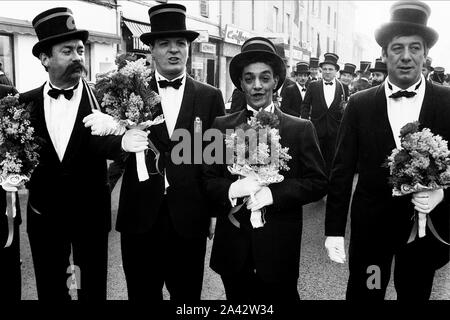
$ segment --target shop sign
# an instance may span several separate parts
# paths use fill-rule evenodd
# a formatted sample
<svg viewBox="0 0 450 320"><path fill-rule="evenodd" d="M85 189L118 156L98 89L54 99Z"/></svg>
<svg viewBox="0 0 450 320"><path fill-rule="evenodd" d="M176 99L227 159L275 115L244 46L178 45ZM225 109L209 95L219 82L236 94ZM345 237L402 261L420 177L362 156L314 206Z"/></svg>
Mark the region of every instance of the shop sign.
<svg viewBox="0 0 450 320"><path fill-rule="evenodd" d="M215 44L207 43L200 43L199 51L203 53L211 54L215 55L216 53L216 46Z"/></svg>

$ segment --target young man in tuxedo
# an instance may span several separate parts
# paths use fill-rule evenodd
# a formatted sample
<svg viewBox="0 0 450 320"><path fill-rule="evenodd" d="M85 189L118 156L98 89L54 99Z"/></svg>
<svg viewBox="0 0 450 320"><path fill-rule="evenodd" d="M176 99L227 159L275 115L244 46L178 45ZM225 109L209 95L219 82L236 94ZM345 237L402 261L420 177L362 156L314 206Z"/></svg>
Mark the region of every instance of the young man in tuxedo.
<svg viewBox="0 0 450 320"><path fill-rule="evenodd" d="M5 248L9 234L8 218L5 214L7 207L7 195L5 190L0 186L0 270L0 301L17 301L21 299L21 291L20 248L20 238L19 227L21 223L20 205L18 197L16 197L16 217L14 218L13 231L13 237L10 246ZM17 93L17 91L13 86L0 84L0 99L5 97L10 94L13 95Z"/></svg>
<svg viewBox="0 0 450 320"><path fill-rule="evenodd" d="M78 299L92 301L106 300L108 235L111 225L111 201L106 176L106 160L119 156L123 150L133 152L146 150L148 143L145 131L131 130L120 136L91 136L91 129L85 127L81 119L93 112L94 105L90 101L95 98L82 77L84 70L84 45L89 35L88 31L76 29L73 13L69 8L58 7L42 12L33 19L33 25L39 40L32 49L33 55L38 58L50 77L42 86L20 95L22 102L31 103L30 121L36 136L40 140L39 163L27 184L29 192L27 212L27 229L32 254L39 300L56 301L71 299L69 294L71 270L73 270L78 281ZM73 266L69 268L71 251L73 255Z"/></svg>
<svg viewBox="0 0 450 320"><path fill-rule="evenodd" d="M323 79L316 81L310 83L301 107L301 117L305 119L310 119L314 125L319 139L321 149L326 165L326 172L328 176L335 149L336 137L344 109L342 104L345 100L345 95L343 87L340 81L336 79L336 74L339 69L337 62L339 58L335 53L326 53L324 56L325 59L319 65L322 70L322 75Z"/></svg>
<svg viewBox="0 0 450 320"><path fill-rule="evenodd" d="M351 63L345 63L344 67L343 69L339 71L339 79L343 86L346 99L347 100L348 100L351 90L351 84L356 75L355 73L356 67L357 66Z"/></svg>
<svg viewBox="0 0 450 320"><path fill-rule="evenodd" d="M394 4L391 9L391 22L382 25L375 33L376 42L382 47L382 55L387 65L388 77L383 84L351 96L339 131L336 154L330 180L326 212L325 231L327 237L325 245L332 260L341 263L346 260L344 238L354 175L358 166L359 178L353 197L351 211L351 231L349 251L349 275L346 297L351 300L383 300L390 279L392 262L395 255L394 284L398 300L427 300L430 296L435 270L449 262L449 247L438 240L436 235L449 243L450 209L450 191L441 189L397 197L392 197L392 186L388 185L389 169L382 165L395 147L400 148L400 129L409 122L419 121L422 126L443 137L448 142L450 138L450 89L425 81L421 71L429 49L437 42L438 34L426 25L430 12L428 5L418 1L402 1ZM414 210L426 214L433 224L436 232L427 227L425 236L408 243L414 221Z"/></svg>
<svg viewBox="0 0 450 320"><path fill-rule="evenodd" d="M307 89L307 84L310 74L309 69L309 65L306 61L297 63L295 73L296 83L286 88L282 96L281 106L281 110L285 113L298 117L300 117L300 108L301 104L305 97Z"/></svg>
<svg viewBox="0 0 450 320"><path fill-rule="evenodd" d="M283 302L300 300L297 288L298 283L302 221L302 205L315 201L323 197L326 191L327 180L324 171L324 162L320 152L316 134L312 122L285 114L275 107L272 98L273 91L279 88L285 77L284 63L276 53L274 45L267 38L255 37L247 40L242 47L242 52L234 57L230 64L230 76L235 86L245 93L247 104L246 109L226 116L216 118L213 127L225 133L227 129L233 129L247 122L250 116L262 109L275 114L280 122L279 129L281 146L289 148L289 153L292 158L288 163L290 171L279 171L284 177L283 182L262 186L254 177L239 178L228 171L225 158L223 162L204 166L204 182L207 193L215 205L218 216L216 232L211 255L210 267L221 276L225 289L227 299L235 302L252 301L274 301ZM256 210L265 208L265 223L262 227L254 228L250 220L251 209ZM254 200L250 200L234 214L235 220L229 219L230 210L240 201L254 193Z"/></svg>
<svg viewBox="0 0 450 320"><path fill-rule="evenodd" d="M186 72L186 64L190 43L198 36L197 32L186 30L186 9L182 4L161 4L148 9L152 31L141 35L141 40L150 47L156 69L150 87L161 96L158 114L164 113L165 122L151 128L150 139L161 154L157 162L152 152L147 155L147 162L151 172L160 172L145 181L139 182L136 172L136 157L130 156L127 161L121 189L116 229L121 233L121 245L124 271L126 277L129 300L138 300L157 301L163 298L162 292L165 283L172 300L195 301L201 299L206 241L209 231L211 211L201 184L201 162L194 159L196 150L193 149L188 161L179 163L175 158L179 154L173 149L182 139L179 134L186 131L192 139L188 147L193 147L194 134L201 134L210 127L216 116L225 114L224 102L220 90L192 79Z"/></svg>

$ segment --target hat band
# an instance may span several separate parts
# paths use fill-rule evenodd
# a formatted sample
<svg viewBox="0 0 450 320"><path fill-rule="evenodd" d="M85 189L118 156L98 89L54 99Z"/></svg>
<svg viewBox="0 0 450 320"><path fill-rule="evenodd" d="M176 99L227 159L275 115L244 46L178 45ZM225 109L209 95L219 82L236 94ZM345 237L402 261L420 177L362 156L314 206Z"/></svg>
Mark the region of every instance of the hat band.
<svg viewBox="0 0 450 320"><path fill-rule="evenodd" d="M155 11L149 14L149 17L150 19L154 16L161 13L167 13L165 12L176 13L180 13L184 15L185 15L185 11L181 9L173 8L162 8L160 9Z"/></svg>
<svg viewBox="0 0 450 320"><path fill-rule="evenodd" d="M71 13L67 12L58 12L49 15L41 19L35 23L34 28L37 28L38 25L50 19L61 16L74 16Z"/></svg>
<svg viewBox="0 0 450 320"><path fill-rule="evenodd" d="M277 52L276 51L274 47L273 49L268 42L261 40L252 40L254 41L250 41L241 48L241 52L243 52L247 50L262 50L266 49L266 51L270 51L273 53ZM261 48L261 44L263 47L265 48ZM254 47L253 49L251 48ZM268 49L270 48L271 50Z"/></svg>

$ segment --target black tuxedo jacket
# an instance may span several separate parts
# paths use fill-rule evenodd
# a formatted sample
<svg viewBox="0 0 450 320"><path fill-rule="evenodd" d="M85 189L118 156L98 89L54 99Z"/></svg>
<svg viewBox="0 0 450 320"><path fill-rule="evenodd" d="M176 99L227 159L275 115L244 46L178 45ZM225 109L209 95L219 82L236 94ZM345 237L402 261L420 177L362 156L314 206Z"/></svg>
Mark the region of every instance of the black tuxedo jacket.
<svg viewBox="0 0 450 320"><path fill-rule="evenodd" d="M414 212L411 196L392 197L392 188L388 183L389 169L382 166L391 152L396 146L388 118L384 84L352 95L347 106L338 136L337 149L331 176L327 203L325 231L327 236L344 236L353 178L358 164L359 178L353 197L351 211L351 242L356 239L361 244L374 242L379 246L385 245L394 248L406 244L412 227L411 218ZM450 88L432 84L427 81L425 95L419 118L420 124L449 141L450 137ZM446 189L444 200L429 215L437 231L445 241L449 242L450 214L450 190ZM430 249L437 266L441 266L449 260L449 247L433 240ZM431 236L431 232L427 229L427 236Z"/></svg>
<svg viewBox="0 0 450 320"><path fill-rule="evenodd" d="M300 91L297 85L298 84L294 84L287 87L284 91L281 102L281 110L285 113L298 117L300 117L300 113L301 105L303 101Z"/></svg>
<svg viewBox="0 0 450 320"><path fill-rule="evenodd" d="M280 95L282 97L287 87L288 87L295 84L296 83L292 80L288 78L286 78L281 88Z"/></svg>
<svg viewBox="0 0 450 320"><path fill-rule="evenodd" d="M341 83L336 78L336 87L334 99L329 108L327 106L324 95L323 84L323 79L311 82L310 83L301 107L301 117L305 119L310 119L313 123L316 129L319 139L336 136L342 117L344 108L341 103L343 101L344 93Z"/></svg>
<svg viewBox="0 0 450 320"><path fill-rule="evenodd" d="M229 187L238 177L230 174L225 164L204 165L203 172L205 185L208 196L215 204L218 217L210 264L212 269L221 274L239 272L251 251L259 275L266 281L278 281L282 279L294 279L298 278L302 221L302 205L318 200L324 196L326 192L327 179L324 173L324 161L321 155L315 130L310 121L297 118L283 113L276 108L276 113L280 120L280 129L281 143L283 147L289 147L289 153L292 158L288 163L290 170L281 172L284 177L283 182L269 185L273 198L273 204L266 208L266 223L264 227L252 230L249 237L242 229L236 227L229 221L228 216L231 206L228 196ZM217 118L212 127L224 132L246 122L246 110Z"/></svg>
<svg viewBox="0 0 450 320"><path fill-rule="evenodd" d="M30 120L35 132L35 136L40 140L39 163L35 169L27 185L29 192L27 215L27 232L33 232L34 222L40 216L45 216L59 230L67 230L63 226L71 226L81 230L96 232L109 231L111 227L111 199L106 177L106 158L112 159L122 154L121 143L122 136L109 136L101 137L91 135L91 128L85 128L82 119L92 112L85 87L83 90L82 97L70 139L63 159L60 161L53 145L46 125L44 109L43 86L21 94L21 101L31 103Z"/></svg>
<svg viewBox="0 0 450 320"><path fill-rule="evenodd" d="M169 184L166 195L171 219L175 229L179 234L188 237L202 237L207 235L210 213L201 183L201 164L194 164L194 151L193 147L189 159L191 163L176 164L172 161L171 154L172 150L179 141L172 141L169 137L166 124L162 123L151 128L150 138L161 153L160 164L160 172L165 170ZM137 175L135 155L131 154L127 160L122 183L116 229L121 232L140 233L148 231L156 221L163 199L165 187L163 175L151 175L148 181L139 182ZM224 102L220 90L211 86L197 81L187 76L182 102L175 129L185 129L189 133L193 146L194 136L194 121L198 118L202 124L202 133L210 127L216 117L225 114ZM149 167L154 162L153 153L149 152L147 158ZM158 91L154 76L150 86L154 91ZM163 109L158 106L159 112Z"/></svg>

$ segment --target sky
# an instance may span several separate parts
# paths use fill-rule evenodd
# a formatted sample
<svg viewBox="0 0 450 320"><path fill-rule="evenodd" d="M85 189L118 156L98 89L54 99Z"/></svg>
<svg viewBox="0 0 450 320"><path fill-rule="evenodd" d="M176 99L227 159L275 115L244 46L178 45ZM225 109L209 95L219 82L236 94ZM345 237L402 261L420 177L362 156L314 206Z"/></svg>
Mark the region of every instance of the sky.
<svg viewBox="0 0 450 320"><path fill-rule="evenodd" d="M429 5L431 9L431 14L428 21L428 26L436 30L439 35L439 39L434 47L430 50L429 55L433 59L432 67L440 66L445 68L446 73L450 73L450 30L449 26L450 12L450 1L422 1ZM391 6L395 1L380 1L354 1L356 5L357 11L355 24L356 30L369 36L375 43L374 32L382 23L389 21L390 15L389 10ZM377 53L379 55L381 51Z"/></svg>

